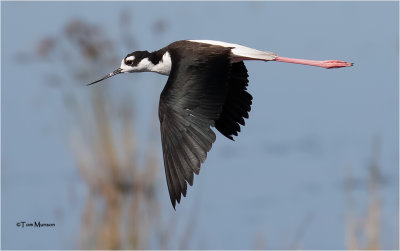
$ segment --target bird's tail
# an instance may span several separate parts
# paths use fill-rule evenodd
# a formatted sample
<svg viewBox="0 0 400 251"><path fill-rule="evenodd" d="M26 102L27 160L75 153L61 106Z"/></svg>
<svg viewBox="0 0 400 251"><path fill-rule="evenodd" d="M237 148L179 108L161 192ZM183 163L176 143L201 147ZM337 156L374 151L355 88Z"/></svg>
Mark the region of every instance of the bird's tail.
<svg viewBox="0 0 400 251"><path fill-rule="evenodd" d="M243 46L238 46L232 49L233 59L235 61L252 60L271 61L276 59L277 55L275 52L263 51L258 50Z"/></svg>

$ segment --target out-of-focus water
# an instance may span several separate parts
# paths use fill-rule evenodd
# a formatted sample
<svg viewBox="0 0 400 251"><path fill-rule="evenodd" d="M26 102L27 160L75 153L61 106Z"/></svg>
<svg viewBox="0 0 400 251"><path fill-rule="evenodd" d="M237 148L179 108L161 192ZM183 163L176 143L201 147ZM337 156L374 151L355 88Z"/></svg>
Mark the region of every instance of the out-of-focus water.
<svg viewBox="0 0 400 251"><path fill-rule="evenodd" d="M204 2L200 3L166 2L82 3L78 2L58 3L4 2L2 6L1 77L2 89L2 178L2 249L72 249L77 247L77 238L86 188L79 176L70 143L68 117L60 91L43 83L43 74L48 71L48 66L38 63L22 64L15 58L19 53L33 51L37 43L45 36L59 33L61 28L71 20L77 18L102 26L107 34L117 37L118 16L123 9L132 13L134 33L140 47L131 50L156 50L175 40L186 39L210 39L243 44L254 48L274 51L282 56L315 59L338 59L354 62L355 67L331 70L281 63L246 62L250 77L249 91L254 98L252 111L240 135L233 142L220 135L189 192L174 212L170 204L162 165L159 169L161 208L167 218L178 221L191 217L194 206L199 205L195 230L190 248L233 249L253 249L258 235L272 249L289 248L296 239L298 229L306 222L299 246L305 249L345 249L346 199L342 184L349 172L361 184L353 190L358 214L363 215L369 199L365 184L368 180L368 167L371 162L374 136L380 139L379 166L384 178L380 193L382 201L381 228L381 249L398 249L398 69L398 2L375 3L313 2L302 3L284 2L222 3ZM116 77L106 83L109 88L119 88L118 94L132 92L137 102L138 138L141 143L147 141L148 122L157 116L155 108L167 77L154 74L143 74L137 77L126 75ZM18 228L17 221L38 221L56 223L56 228ZM151 31L153 23L161 18L167 21L167 33L156 37ZM52 70L63 71L61 64L55 60ZM121 58L130 52L120 49ZM185 231L183 226L176 231Z"/></svg>

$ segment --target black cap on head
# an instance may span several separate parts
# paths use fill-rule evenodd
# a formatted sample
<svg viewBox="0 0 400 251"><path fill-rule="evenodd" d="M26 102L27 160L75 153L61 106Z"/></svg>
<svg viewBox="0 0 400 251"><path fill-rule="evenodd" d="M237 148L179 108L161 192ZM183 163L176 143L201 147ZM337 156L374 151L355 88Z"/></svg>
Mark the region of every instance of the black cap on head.
<svg viewBox="0 0 400 251"><path fill-rule="evenodd" d="M138 65L143 58L148 58L150 54L148 51L136 51L127 55L124 60L124 63L129 66L134 66ZM132 57L131 59L129 58Z"/></svg>

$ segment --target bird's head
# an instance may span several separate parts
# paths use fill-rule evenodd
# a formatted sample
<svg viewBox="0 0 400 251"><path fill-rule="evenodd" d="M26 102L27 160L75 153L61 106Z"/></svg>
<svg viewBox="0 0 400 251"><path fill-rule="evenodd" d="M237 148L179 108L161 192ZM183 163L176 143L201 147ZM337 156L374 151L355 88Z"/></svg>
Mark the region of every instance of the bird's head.
<svg viewBox="0 0 400 251"><path fill-rule="evenodd" d="M121 73L127 73L140 72L151 71L154 66L154 65L149 59L150 53L147 51L135 51L125 56L125 57L121 62L121 64L119 68L100 79L89 84L87 85L91 85Z"/></svg>
<svg viewBox="0 0 400 251"><path fill-rule="evenodd" d="M136 51L129 54L121 61L121 63L120 70L121 68L121 73L125 73L130 72L128 73L137 72L141 72L148 71L151 67L153 65L149 59L150 53L147 51Z"/></svg>

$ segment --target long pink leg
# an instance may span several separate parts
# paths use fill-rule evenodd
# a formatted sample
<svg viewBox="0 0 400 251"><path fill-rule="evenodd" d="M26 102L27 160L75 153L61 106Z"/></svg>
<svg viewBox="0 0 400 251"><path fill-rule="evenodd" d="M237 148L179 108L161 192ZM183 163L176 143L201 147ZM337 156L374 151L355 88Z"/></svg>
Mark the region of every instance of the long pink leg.
<svg viewBox="0 0 400 251"><path fill-rule="evenodd" d="M300 64L314 66L321 67L329 69L330 68L338 68L351 66L354 64L348 62L337 60L325 60L321 61L315 60L309 60L292 58L280 57L279 56L275 58L275 61L282 62Z"/></svg>

